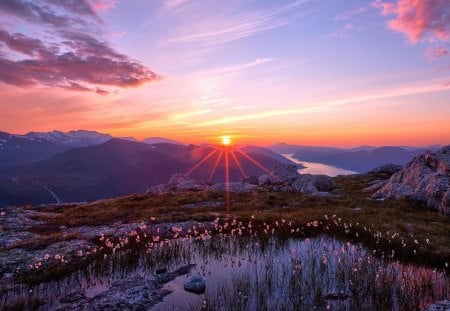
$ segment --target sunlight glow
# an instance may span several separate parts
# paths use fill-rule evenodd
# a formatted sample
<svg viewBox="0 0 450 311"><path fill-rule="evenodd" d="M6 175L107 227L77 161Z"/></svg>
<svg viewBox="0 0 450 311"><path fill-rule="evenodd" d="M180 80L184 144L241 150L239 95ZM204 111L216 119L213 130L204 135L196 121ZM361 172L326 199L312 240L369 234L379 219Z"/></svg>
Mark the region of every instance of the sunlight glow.
<svg viewBox="0 0 450 311"><path fill-rule="evenodd" d="M231 137L227 136L222 136L222 144L226 146L229 146L231 143Z"/></svg>

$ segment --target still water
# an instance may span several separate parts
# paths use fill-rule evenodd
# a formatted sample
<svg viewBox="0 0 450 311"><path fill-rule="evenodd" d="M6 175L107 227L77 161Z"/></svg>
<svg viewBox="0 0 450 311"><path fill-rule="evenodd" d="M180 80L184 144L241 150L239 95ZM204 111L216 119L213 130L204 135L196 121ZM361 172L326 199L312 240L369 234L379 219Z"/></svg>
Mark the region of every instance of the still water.
<svg viewBox="0 0 450 311"><path fill-rule="evenodd" d="M345 175L358 174L357 172L325 164L313 162L301 161L293 157L293 154L281 154L285 157L295 163L302 165L306 167L298 170L299 174L314 174L312 175L318 174L327 175L333 177L340 175Z"/></svg>
<svg viewBox="0 0 450 311"><path fill-rule="evenodd" d="M405 265L375 256L368 250L360 245L324 236L308 239L287 238L289 239L243 237L220 235L200 240L183 240L167 242L164 246L127 252L119 252L60 281L41 284L34 287L25 286L3 291L0 295L0 306L10 307L22 301L25 310L30 301L40 301L39 305L29 309L48 310L105 310L133 309L137 305L143 310L313 310L419 310L449 295L450 289L448 278L443 272L412 265ZM168 271L174 271L185 265L192 265L191 269L166 283L159 290L152 287L152 280L156 279L155 269L162 268ZM198 295L186 292L182 286L190 275L202 275L206 282L206 292ZM150 298L162 290L167 293L161 302L155 304ZM149 286L138 286L137 282L146 282ZM122 284L118 289L117 284Z"/></svg>

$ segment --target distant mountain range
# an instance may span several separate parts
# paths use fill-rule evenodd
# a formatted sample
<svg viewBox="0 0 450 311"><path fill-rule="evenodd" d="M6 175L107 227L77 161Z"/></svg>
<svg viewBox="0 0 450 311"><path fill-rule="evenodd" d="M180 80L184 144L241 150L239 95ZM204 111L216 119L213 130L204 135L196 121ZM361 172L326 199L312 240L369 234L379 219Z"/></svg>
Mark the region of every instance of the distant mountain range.
<svg viewBox="0 0 450 311"><path fill-rule="evenodd" d="M17 149L27 154L21 158L29 163L15 166L5 165L0 172L0 205L49 204L47 203L89 201L143 192L151 186L167 182L173 173L183 174L208 155L215 148L211 146L202 146L160 143L150 145L145 143L113 138L101 143L85 147L59 148L61 140L67 141L65 137L50 134L48 141L43 134L33 138L9 135L1 153L11 154L10 148L19 154L21 153L13 148L12 141L20 141L21 145ZM258 147L243 152L268 169L272 168L281 161L286 164L291 162L270 150ZM219 152L218 151L189 175L191 178L209 180ZM236 158L247 176L259 176L265 172L237 151ZM233 157L229 156L229 172L231 181L239 181L243 177ZM225 164L223 156L212 178L212 182L223 182L225 178ZM31 156L33 148L47 151L41 153L40 157L48 157L42 160ZM65 143L65 146L83 143L78 141ZM98 136L99 141L103 137Z"/></svg>
<svg viewBox="0 0 450 311"><path fill-rule="evenodd" d="M185 173L214 149L212 145L185 145L177 141L159 137L151 137L139 142L132 137L116 138L110 135L92 131L77 130L68 132L55 131L49 132L33 132L23 135L0 132L0 205L46 204L59 202L88 201L136 193L142 193L151 186L167 182L174 173ZM257 176L265 172L244 155L248 155L269 170L277 164L294 164L280 154L291 154L300 161L317 162L359 172L364 172L388 163L404 165L415 156L422 153L427 149L434 151L438 146L427 148L401 147L379 147L365 146L349 149L278 144L267 148L255 146L245 146L240 149L243 153L236 152L236 157L246 175ZM205 180L209 179L219 153L217 152L190 174L190 177ZM239 181L242 177L241 170L230 155L229 162L230 181ZM225 178L225 163L223 158L218 162L216 172L212 178L211 182L223 182Z"/></svg>
<svg viewBox="0 0 450 311"><path fill-rule="evenodd" d="M441 148L435 145L423 148L409 147L405 146L399 147L388 146L384 147L363 146L346 150L332 147L321 147L303 146L283 144L278 144L268 147L274 151L281 154L293 154L294 158L301 161L314 162L330 165L361 173L364 173L382 165L389 164L393 164L404 165L410 161L416 156L423 153L428 150L434 152Z"/></svg>
<svg viewBox="0 0 450 311"><path fill-rule="evenodd" d="M48 158L60 153L76 147L86 147L101 144L113 138L113 136L93 131L78 130L67 132L56 131L48 132L30 132L24 135L11 134L4 132L0 132L0 170L4 168L31 163ZM164 143L181 144L183 143L168 139L156 137L152 137L143 140L144 143L149 144ZM116 137L124 140L133 141L137 141L134 137Z"/></svg>

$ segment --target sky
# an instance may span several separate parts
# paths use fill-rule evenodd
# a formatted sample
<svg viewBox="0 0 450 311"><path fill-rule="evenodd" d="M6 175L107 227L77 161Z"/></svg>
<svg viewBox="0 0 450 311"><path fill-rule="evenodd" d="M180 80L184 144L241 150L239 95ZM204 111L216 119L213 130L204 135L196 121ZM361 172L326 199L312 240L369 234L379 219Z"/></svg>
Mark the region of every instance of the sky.
<svg viewBox="0 0 450 311"><path fill-rule="evenodd" d="M446 0L281 0L275 1L255 0L0 0L0 131L22 134L32 131L70 130L83 129L109 133L116 136L133 136L139 139L155 136L170 138L188 143L214 143L223 135L230 136L236 144L252 144L267 145L281 142L305 145L322 145L348 147L362 145L403 145L420 146L450 143L450 2Z"/></svg>

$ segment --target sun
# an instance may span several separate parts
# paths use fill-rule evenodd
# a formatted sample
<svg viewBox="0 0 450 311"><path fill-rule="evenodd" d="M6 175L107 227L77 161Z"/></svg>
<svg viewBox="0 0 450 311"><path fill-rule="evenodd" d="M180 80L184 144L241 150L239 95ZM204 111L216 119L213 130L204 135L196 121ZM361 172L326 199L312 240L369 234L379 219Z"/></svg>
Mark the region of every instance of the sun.
<svg viewBox="0 0 450 311"><path fill-rule="evenodd" d="M222 136L221 139L222 139L222 143L224 146L228 146L231 145L231 137L227 136Z"/></svg>

